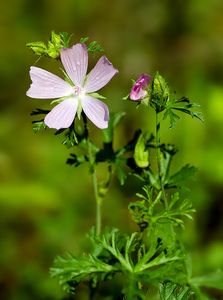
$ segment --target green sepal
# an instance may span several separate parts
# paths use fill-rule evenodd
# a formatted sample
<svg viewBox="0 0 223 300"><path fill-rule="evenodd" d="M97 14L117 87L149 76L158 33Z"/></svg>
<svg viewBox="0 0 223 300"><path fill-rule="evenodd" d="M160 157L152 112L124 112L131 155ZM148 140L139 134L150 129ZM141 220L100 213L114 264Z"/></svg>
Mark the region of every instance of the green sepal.
<svg viewBox="0 0 223 300"><path fill-rule="evenodd" d="M56 99L50 102L50 105L58 104L67 98L68 97L64 97L62 98Z"/></svg>
<svg viewBox="0 0 223 300"><path fill-rule="evenodd" d="M128 94L121 99L123 100L132 100L130 98L130 94Z"/></svg>
<svg viewBox="0 0 223 300"><path fill-rule="evenodd" d="M94 92L95 93L90 93L89 95L98 99L106 100L107 98L103 96L98 93Z"/></svg>
<svg viewBox="0 0 223 300"><path fill-rule="evenodd" d="M80 121L82 111L82 107L80 99L78 99L78 103L77 112L77 116Z"/></svg>

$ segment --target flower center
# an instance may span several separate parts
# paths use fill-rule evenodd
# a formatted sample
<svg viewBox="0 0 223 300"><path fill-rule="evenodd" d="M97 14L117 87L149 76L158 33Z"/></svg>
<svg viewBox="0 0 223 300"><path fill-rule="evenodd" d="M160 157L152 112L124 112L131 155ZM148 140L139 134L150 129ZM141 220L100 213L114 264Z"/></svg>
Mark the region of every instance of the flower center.
<svg viewBox="0 0 223 300"><path fill-rule="evenodd" d="M74 88L73 86L74 94L75 96L79 95L81 91L81 88L79 86L75 86Z"/></svg>
<svg viewBox="0 0 223 300"><path fill-rule="evenodd" d="M82 87L78 86L74 86L73 88L73 92L74 96L80 97L80 98L85 95L85 91Z"/></svg>

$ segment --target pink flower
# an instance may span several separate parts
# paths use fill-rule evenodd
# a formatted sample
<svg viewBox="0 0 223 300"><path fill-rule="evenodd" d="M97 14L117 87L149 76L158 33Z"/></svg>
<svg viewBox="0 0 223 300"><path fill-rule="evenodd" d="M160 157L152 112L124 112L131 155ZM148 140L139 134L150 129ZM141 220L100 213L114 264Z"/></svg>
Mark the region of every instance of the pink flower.
<svg viewBox="0 0 223 300"><path fill-rule="evenodd" d="M151 79L151 77L150 76L146 74L142 74L135 83L132 88L132 89L130 93L130 99L133 100L140 100L144 98L147 94L147 91L146 93L145 89L148 85Z"/></svg>
<svg viewBox="0 0 223 300"><path fill-rule="evenodd" d="M32 83L26 94L31 98L44 99L51 99L62 98L60 103L53 108L45 117L44 122L48 127L57 129L68 128L72 123L75 117L78 107L82 109L88 118L98 127L102 129L108 127L109 113L107 105L101 101L97 99L91 94L99 90L107 84L118 71L113 66L105 56L102 56L90 73L86 76L88 64L88 52L85 44L81 44L79 43L70 48L62 49L61 54L61 60L66 72L71 80L73 85L53 74L43 69L31 66L30 71L30 75Z"/></svg>

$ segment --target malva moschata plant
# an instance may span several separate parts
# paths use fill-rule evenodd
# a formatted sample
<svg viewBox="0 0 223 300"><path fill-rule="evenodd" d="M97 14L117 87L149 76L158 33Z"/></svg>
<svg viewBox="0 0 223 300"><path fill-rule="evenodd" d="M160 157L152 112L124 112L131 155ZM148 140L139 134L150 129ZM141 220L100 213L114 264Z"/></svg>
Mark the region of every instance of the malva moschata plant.
<svg viewBox="0 0 223 300"><path fill-rule="evenodd" d="M64 79L38 67L31 67L30 72L32 83L27 93L28 97L40 99L55 99L56 106L51 110L36 109L31 115L41 118L33 121L35 133L48 127L56 129L55 135L64 134L63 144L73 150L66 164L76 167L87 163L93 180L94 196L96 205L96 224L89 232L88 237L91 242L91 251L80 256L70 254L63 257L57 257L50 272L53 277L57 278L64 291L70 295L78 293L81 283L89 287L89 299L123 299L132 300L153 299L168 300L213 299L208 293L208 288L223 289L223 273L221 269L211 274L193 277L192 267L190 257L182 243L179 231L185 228L185 219L192 219L195 210L190 199L186 198L183 188L196 172L196 168L187 164L174 173L171 167L177 150L174 145L161 142L160 133L164 119L168 119L170 128L174 128L182 115L186 114L202 121L202 114L196 110L199 106L185 97L178 98L171 91L165 79L157 72L152 76L144 73L134 82L129 94L124 98L126 105L144 106L143 114L152 109L156 117L154 129L148 117L148 127L151 127L150 131L143 132L138 128L128 143L117 149L114 148L114 134L117 126L125 116L124 112L110 113L106 104L99 99L106 100L97 92L108 83L118 72L105 56L101 57L91 72L87 76L88 54L104 51L96 41L89 43L88 38L83 38L71 47L69 34L52 32L50 41L46 44L42 42L27 43L27 46L39 57L45 56L62 63ZM128 210L138 230L131 233L123 233L117 228L102 228L101 219L102 204L111 186L111 177L117 177L121 185L125 185L128 176L132 176L141 182L141 191L136 193L135 201L129 203ZM100 148L90 137L89 120L101 129L103 144ZM107 165L108 178L99 183L97 176L97 167L102 163ZM102 287L106 284L110 286L106 295L101 296Z"/></svg>

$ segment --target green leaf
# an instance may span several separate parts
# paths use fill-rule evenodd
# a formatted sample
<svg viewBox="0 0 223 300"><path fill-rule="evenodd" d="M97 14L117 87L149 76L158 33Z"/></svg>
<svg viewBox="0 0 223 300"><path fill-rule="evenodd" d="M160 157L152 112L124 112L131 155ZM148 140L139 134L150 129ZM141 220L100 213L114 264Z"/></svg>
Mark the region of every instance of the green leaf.
<svg viewBox="0 0 223 300"><path fill-rule="evenodd" d="M84 155L70 154L70 157L67 159L66 163L70 165L74 165L72 166L77 167L82 164L88 161L87 157Z"/></svg>
<svg viewBox="0 0 223 300"><path fill-rule="evenodd" d="M194 117L202 121L204 120L203 117L202 113L198 111L195 111L193 110L199 107L201 107L197 104L192 102L188 99L189 98L183 97L179 99L168 99L170 100L166 103L166 107L163 119L169 118L170 124L170 128L175 127L177 120L181 119L180 118L176 112L181 112L189 115L194 118Z"/></svg>
<svg viewBox="0 0 223 300"><path fill-rule="evenodd" d="M134 264L133 260L132 255L135 251L136 247L137 246L139 242L138 233L134 233L129 236L121 233L116 229L112 229L112 231L111 235L103 235L100 237L96 237L97 242L102 245L103 249L107 250L113 258L114 261L114 259L118 262L115 264L118 269L124 271L122 272L127 272L132 273Z"/></svg>
<svg viewBox="0 0 223 300"><path fill-rule="evenodd" d="M89 39L89 37L83 37L80 39L80 43L86 43Z"/></svg>
<svg viewBox="0 0 223 300"><path fill-rule="evenodd" d="M105 143L109 143L113 141L114 131L114 130L118 125L124 117L127 114L124 112L118 112L116 113L111 113L110 116L108 126L108 128L104 129L103 130L103 142Z"/></svg>
<svg viewBox="0 0 223 300"><path fill-rule="evenodd" d="M104 50L101 46L97 41L92 41L88 46L88 51L92 53L99 52L104 52Z"/></svg>
<svg viewBox="0 0 223 300"><path fill-rule="evenodd" d="M169 188L178 187L182 187L188 180L193 179L196 172L197 172L197 168L189 164L184 165L181 169L171 176L170 177L167 181L167 184Z"/></svg>
<svg viewBox="0 0 223 300"><path fill-rule="evenodd" d="M30 115L32 116L37 115L45 115L50 112L50 110L36 109L32 111Z"/></svg>
<svg viewBox="0 0 223 300"><path fill-rule="evenodd" d="M68 48L69 47L69 43L72 36L72 34L70 35L66 32L60 32L61 40L62 38L62 43L65 48Z"/></svg>
<svg viewBox="0 0 223 300"><path fill-rule="evenodd" d="M33 131L36 133L42 130L46 130L47 126L45 125L44 121L34 121L32 122L33 124Z"/></svg>
<svg viewBox="0 0 223 300"><path fill-rule="evenodd" d="M124 168L124 161L119 159L115 161L115 169L117 176L118 179L121 185L125 185L124 184L127 178L127 176L126 172Z"/></svg>
<svg viewBox="0 0 223 300"><path fill-rule="evenodd" d="M78 139L76 134L74 128L69 128L67 131L66 129L65 138L62 143L64 146L65 144L68 149L78 144Z"/></svg>
<svg viewBox="0 0 223 300"><path fill-rule="evenodd" d="M161 284L160 285L159 291L160 295L160 300L189 300L192 293L191 289L187 286L181 286L172 282L165 282Z"/></svg>
<svg viewBox="0 0 223 300"><path fill-rule="evenodd" d="M177 122L180 118L179 116L170 109L167 109L164 114L163 120L164 119L165 119L169 117L170 127L170 128L174 128L175 127Z"/></svg>
<svg viewBox="0 0 223 300"><path fill-rule="evenodd" d="M190 219L192 219L192 218L191 214L195 212L195 210L192 205L191 201L188 199L180 199L179 193L177 192L172 195L170 199L170 204L169 202L168 208L163 210L154 216L153 218L156 222L165 223L173 223L174 225L178 225L184 228L184 223L182 219L182 217L186 217Z"/></svg>
<svg viewBox="0 0 223 300"><path fill-rule="evenodd" d="M97 41L94 41L90 42L87 46L88 52L94 53L97 52L104 52L104 50L101 46ZM85 43L86 45L89 40L89 37L83 37L80 39L80 43Z"/></svg>
<svg viewBox="0 0 223 300"><path fill-rule="evenodd" d="M139 242L138 233L134 233L130 236L120 233L116 228L104 231L104 234L97 236L92 232L90 236L94 246L95 251L91 254L83 255L79 258L69 255L65 258L59 257L55 260L54 266L50 271L52 276L58 278L60 283L66 292L74 292L77 285L84 281L93 282L94 286L102 281L112 277L116 272L131 273L133 267L132 254L134 253Z"/></svg>
<svg viewBox="0 0 223 300"><path fill-rule="evenodd" d="M151 208L153 204L152 201L152 194L151 189L149 186L145 186L142 188L145 194L137 193L136 196L141 199L140 201L136 201L132 202L129 203L128 208L134 222L139 226L142 233L144 229L147 228L148 224L150 224L152 215L151 212Z"/></svg>
<svg viewBox="0 0 223 300"><path fill-rule="evenodd" d="M115 267L105 263L101 260L94 256L89 254L90 255L84 255L79 258L69 255L65 258L61 257L57 257L54 263L54 267L50 269L51 276L59 279L60 284L65 291L69 293L74 292L76 287L80 282L85 281L93 281L94 286L99 282L97 281L102 281L106 279L110 276L112 276L113 272L117 271Z"/></svg>

